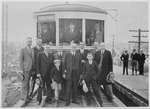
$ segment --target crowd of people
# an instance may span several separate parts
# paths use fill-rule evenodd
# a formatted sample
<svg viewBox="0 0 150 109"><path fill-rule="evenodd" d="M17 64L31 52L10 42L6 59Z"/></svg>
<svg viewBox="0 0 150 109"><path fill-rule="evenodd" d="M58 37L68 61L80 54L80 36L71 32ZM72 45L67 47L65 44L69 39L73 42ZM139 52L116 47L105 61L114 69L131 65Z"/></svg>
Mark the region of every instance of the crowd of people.
<svg viewBox="0 0 150 109"><path fill-rule="evenodd" d="M144 66L145 60L146 58L144 52L143 54L143 50L140 50L140 51L139 55L134 48L131 54L131 58L130 56L131 60L132 71L132 75L137 75L137 71L139 67L139 75L144 75ZM123 62L123 76L125 73L125 68L126 70L126 75L128 75L128 69L129 55L127 50L125 50L123 54L122 54L120 58Z"/></svg>
<svg viewBox="0 0 150 109"><path fill-rule="evenodd" d="M38 80L39 86L37 96L37 104L39 105L41 102L42 98L42 94L47 96L46 98L46 102L50 104L54 102L58 105L58 100L61 100L65 102L65 106L69 106L71 102L76 104L80 104L80 103L77 98L80 97L84 96L86 99L88 107L89 106L91 106L91 102L92 94L95 94L95 96L101 107L102 106L103 108L103 99L101 98L100 91L99 91L101 84L103 87L105 92L110 100L113 100L112 82L107 80L108 75L112 74L113 70L113 64L112 59L111 52L105 49L105 44L103 43L98 44L100 43L95 42L95 47L94 49L89 51L84 48L85 47L85 43L81 41L80 45L78 50L77 47L75 43L71 43L71 49L68 53L63 51L63 46L57 46L57 52L55 53L50 53L49 50L51 49L49 44L44 44L44 46L42 46L42 38L38 38L37 40L37 44L35 47L31 48L32 43L32 39L33 38L29 37L26 40L26 47L24 47L21 51L19 59L20 61L20 67L25 78L22 82L21 87L21 99L24 101L28 101L31 99L33 92L35 84ZM90 91L92 87L93 91ZM28 83L31 81L32 84Z"/></svg>

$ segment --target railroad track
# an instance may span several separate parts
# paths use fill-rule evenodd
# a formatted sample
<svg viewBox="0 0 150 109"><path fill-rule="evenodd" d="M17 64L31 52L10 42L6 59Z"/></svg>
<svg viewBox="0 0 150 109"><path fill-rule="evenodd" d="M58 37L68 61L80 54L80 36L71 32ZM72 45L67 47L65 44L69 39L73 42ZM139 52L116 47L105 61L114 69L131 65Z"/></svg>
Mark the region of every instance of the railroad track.
<svg viewBox="0 0 150 109"><path fill-rule="evenodd" d="M33 95L34 95L32 99L28 102L23 102L19 101L14 107L24 107L29 108L44 107L65 107L65 103L64 101L60 101L60 99L57 105L54 104L56 103L48 104L45 102L46 96L44 96L43 95L42 100L40 105L37 105L36 97L37 95L36 90L37 92L37 86L36 88ZM109 100L108 99L103 92L103 90L101 87L100 92L103 102L104 107L125 107L125 106L117 97L113 97L115 98L111 101ZM73 103L69 103L71 104L67 107L89 107L86 105L86 101L84 97L83 96L78 98L77 98L80 103L79 105ZM101 107L96 99L96 98L93 94L92 98L92 102L91 107Z"/></svg>

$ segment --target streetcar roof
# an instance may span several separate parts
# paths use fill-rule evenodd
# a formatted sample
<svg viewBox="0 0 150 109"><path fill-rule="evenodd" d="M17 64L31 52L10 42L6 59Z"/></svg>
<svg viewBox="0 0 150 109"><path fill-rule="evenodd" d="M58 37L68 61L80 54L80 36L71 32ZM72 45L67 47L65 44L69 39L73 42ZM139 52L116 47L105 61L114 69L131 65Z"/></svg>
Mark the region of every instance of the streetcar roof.
<svg viewBox="0 0 150 109"><path fill-rule="evenodd" d="M104 10L102 10L96 7L92 6L77 4L62 4L58 5L54 5L45 7L40 9L41 10L33 13L35 14L49 12L67 12L65 11L71 12L69 11L76 12L86 12L97 13L101 13L106 14L108 13Z"/></svg>

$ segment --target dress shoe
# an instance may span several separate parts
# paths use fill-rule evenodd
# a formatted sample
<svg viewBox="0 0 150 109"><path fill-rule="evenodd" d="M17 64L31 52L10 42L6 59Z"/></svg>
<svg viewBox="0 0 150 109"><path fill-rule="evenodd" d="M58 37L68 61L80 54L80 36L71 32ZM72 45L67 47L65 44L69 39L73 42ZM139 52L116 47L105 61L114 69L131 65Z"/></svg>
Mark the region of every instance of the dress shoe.
<svg viewBox="0 0 150 109"><path fill-rule="evenodd" d="M21 99L22 101L29 102L30 101L29 98L25 98L27 99Z"/></svg>
<svg viewBox="0 0 150 109"><path fill-rule="evenodd" d="M59 100L64 101L65 101L65 99L61 97L60 96Z"/></svg>
<svg viewBox="0 0 150 109"><path fill-rule="evenodd" d="M54 103L56 101L54 100L48 100L47 103L50 104Z"/></svg>
<svg viewBox="0 0 150 109"><path fill-rule="evenodd" d="M76 101L72 101L72 103L79 104L77 105L81 104L75 100Z"/></svg>
<svg viewBox="0 0 150 109"><path fill-rule="evenodd" d="M54 108L55 106L56 108L58 104L58 100L55 100Z"/></svg>
<svg viewBox="0 0 150 109"><path fill-rule="evenodd" d="M104 105L102 104L99 105L102 107L104 107Z"/></svg>
<svg viewBox="0 0 150 109"><path fill-rule="evenodd" d="M67 102L66 101L65 106L67 106L71 103L69 102Z"/></svg>

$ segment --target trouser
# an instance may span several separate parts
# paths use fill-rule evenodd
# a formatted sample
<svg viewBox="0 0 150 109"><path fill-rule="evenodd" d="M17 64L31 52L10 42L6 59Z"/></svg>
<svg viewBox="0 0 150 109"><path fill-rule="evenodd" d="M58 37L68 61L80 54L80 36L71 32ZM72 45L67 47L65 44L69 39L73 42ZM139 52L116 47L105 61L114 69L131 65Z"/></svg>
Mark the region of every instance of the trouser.
<svg viewBox="0 0 150 109"><path fill-rule="evenodd" d="M51 84L52 82L49 75L47 74L43 77L41 77L43 84L46 84L47 92L47 96L46 101L51 101L52 97L52 93L51 95L52 91ZM41 102L42 98L42 94L43 86L39 85L38 93L37 97L37 101Z"/></svg>
<svg viewBox="0 0 150 109"><path fill-rule="evenodd" d="M132 75L134 75L134 69L135 71L136 76L137 74L137 61L136 60L132 60Z"/></svg>
<svg viewBox="0 0 150 109"><path fill-rule="evenodd" d="M144 64L142 63L141 65L139 62L139 74L142 75L143 75L144 69Z"/></svg>
<svg viewBox="0 0 150 109"><path fill-rule="evenodd" d="M30 96L31 96L34 90L35 85L36 81L36 77L37 79L36 74L36 73L33 75L31 75L30 88L30 92L29 90Z"/></svg>
<svg viewBox="0 0 150 109"><path fill-rule="evenodd" d="M70 102L71 97L72 95L72 101L76 101L77 95L77 75L75 70L73 70L72 73L71 78L68 80L66 80L66 102Z"/></svg>
<svg viewBox="0 0 150 109"><path fill-rule="evenodd" d="M123 76L125 73L125 68L126 70L126 75L128 75L128 61L124 61L123 64Z"/></svg>
<svg viewBox="0 0 150 109"><path fill-rule="evenodd" d="M91 85L93 90L93 94L94 94L96 98L99 103L99 104L103 104L100 94L99 88L97 84L97 81L95 79L91 78L87 81L85 80L87 87L89 91L86 93L85 94L85 95L87 102L88 105L91 105L91 99L92 95L90 89L90 85Z"/></svg>
<svg viewBox="0 0 150 109"><path fill-rule="evenodd" d="M61 88L62 88L60 93L60 97L63 98L65 97L66 91L66 81L62 76L61 78Z"/></svg>
<svg viewBox="0 0 150 109"><path fill-rule="evenodd" d="M104 87L104 91L105 93L106 91L106 93L111 100L113 97L113 95L112 84L106 84L102 86Z"/></svg>
<svg viewBox="0 0 150 109"><path fill-rule="evenodd" d="M29 90L29 83L31 75L31 71L23 71L24 76L25 78L21 83L21 99L25 99L28 98Z"/></svg>

